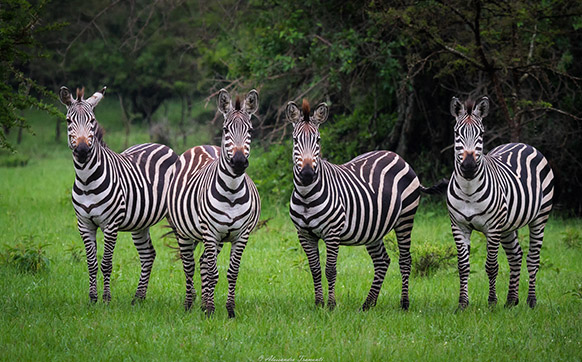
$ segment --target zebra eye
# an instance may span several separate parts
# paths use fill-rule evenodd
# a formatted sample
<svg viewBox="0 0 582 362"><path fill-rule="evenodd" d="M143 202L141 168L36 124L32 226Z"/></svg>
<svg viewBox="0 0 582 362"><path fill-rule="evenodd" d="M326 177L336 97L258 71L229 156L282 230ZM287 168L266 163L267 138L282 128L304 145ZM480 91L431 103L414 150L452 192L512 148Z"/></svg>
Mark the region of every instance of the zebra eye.
<svg viewBox="0 0 582 362"><path fill-rule="evenodd" d="M68 126L69 125L72 123L71 119L67 118L66 121Z"/></svg>

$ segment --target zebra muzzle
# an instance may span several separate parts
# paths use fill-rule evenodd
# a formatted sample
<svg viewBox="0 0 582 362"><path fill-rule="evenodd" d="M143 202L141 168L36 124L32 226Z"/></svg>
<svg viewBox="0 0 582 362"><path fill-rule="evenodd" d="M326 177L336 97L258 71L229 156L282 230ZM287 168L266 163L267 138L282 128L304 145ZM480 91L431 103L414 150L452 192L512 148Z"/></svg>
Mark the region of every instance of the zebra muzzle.
<svg viewBox="0 0 582 362"><path fill-rule="evenodd" d="M234 154L230 161L230 164L232 168L236 175L240 175L244 173L249 164L247 157L246 158L243 152L244 151L237 150Z"/></svg>
<svg viewBox="0 0 582 362"><path fill-rule="evenodd" d="M87 143L83 142L82 142L77 145L73 151L73 154L76 160L81 163L85 163L86 162L89 155L90 149Z"/></svg>
<svg viewBox="0 0 582 362"><path fill-rule="evenodd" d="M470 179L474 178L478 168L478 165L476 161L475 157L473 153L468 153L465 157L460 166L461 175L466 178Z"/></svg>
<svg viewBox="0 0 582 362"><path fill-rule="evenodd" d="M312 183L315 176L315 172L311 164L307 162L303 167L299 173L299 177L303 185L308 185Z"/></svg>

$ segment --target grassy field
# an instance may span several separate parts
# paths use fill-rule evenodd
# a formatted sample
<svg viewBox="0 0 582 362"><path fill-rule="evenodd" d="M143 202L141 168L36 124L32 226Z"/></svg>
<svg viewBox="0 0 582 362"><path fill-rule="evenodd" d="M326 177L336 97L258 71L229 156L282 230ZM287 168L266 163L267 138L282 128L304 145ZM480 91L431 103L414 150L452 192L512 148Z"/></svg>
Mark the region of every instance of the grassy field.
<svg viewBox="0 0 582 362"><path fill-rule="evenodd" d="M538 306L532 311L526 306L527 272L524 263L520 288L521 303L511 310L503 307L508 281L508 266L504 253L500 251L500 274L498 280L499 305L493 309L487 307L487 279L484 268L486 250L483 235L473 234L469 288L471 304L464 312L456 313L459 281L454 259L443 260L423 277L417 271L410 280L411 306L407 313L399 309L400 279L395 252L389 250L392 262L376 307L366 313L359 310L367 294L373 275L372 263L363 247L341 248L338 261L337 308L333 312L315 307L311 277L305 256L297 241L293 225L288 217L286 200L274 201L273 195L262 195L265 226L253 233L243 256L237 288L237 318L229 321L225 308L227 287L225 278L229 245L219 256L220 277L216 294L217 312L209 319L197 308L187 314L183 309L185 283L181 264L177 259L174 240L160 238L167 230L161 224L153 228L152 235L158 255L154 266L147 299L138 305L130 305L139 278L139 259L128 233L120 234L115 253L112 280L112 302L89 304L87 266L70 199L70 190L74 176L71 155L64 138L60 144L54 141L54 122L31 112L30 117L36 136L25 134L18 158L27 165L19 167L0 167L0 352L0 360L248 360L252 361L365 360L581 360L582 353L582 220L551 216L542 253L542 266L538 276ZM412 236L415 265L422 266L421 256L444 253L454 245L444 203L422 201ZM115 103L97 110L97 117L107 129L106 140L115 150L121 151L122 127L115 122ZM38 250L49 266L35 273L22 271L9 255L19 255L21 260L35 259L32 253ZM201 126L188 142L205 142L211 131ZM147 133L136 127L131 136L131 143L148 141ZM16 157L3 152L0 156L0 164L8 164ZM254 150L252 164L266 155ZM527 248L527 235L522 231L521 243ZM200 282L197 268L195 285L199 294ZM251 167L251 178L260 171Z"/></svg>

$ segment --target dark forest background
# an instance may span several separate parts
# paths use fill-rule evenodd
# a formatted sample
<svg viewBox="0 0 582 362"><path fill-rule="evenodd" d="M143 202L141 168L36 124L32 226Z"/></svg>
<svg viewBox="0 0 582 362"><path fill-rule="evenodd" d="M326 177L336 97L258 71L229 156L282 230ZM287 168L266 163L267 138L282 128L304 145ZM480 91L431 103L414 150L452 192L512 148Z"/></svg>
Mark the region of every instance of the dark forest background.
<svg viewBox="0 0 582 362"><path fill-rule="evenodd" d="M214 117L215 93L222 88L241 93L255 87L260 93L260 109L256 120L253 144L287 156L291 128L283 116L287 101L307 98L314 104L324 101L330 105L330 120L322 126L322 153L331 161L344 162L358 154L375 149L390 149L402 155L414 168L425 185L452 174L453 120L449 112L450 97L475 98L487 94L493 107L486 120L485 149L516 140L534 145L550 159L557 178L559 208L568 213L582 214L582 1L485 1L463 0L441 1L330 1L319 0L289 1L194 1L86 0L82 2L3 0L0 6L0 148L13 148L5 135L26 129L27 123L20 111L32 107L46 110L56 122L56 134L64 129L62 109L56 107L56 93L63 84L71 88L85 86L89 94L107 84L107 96L118 100L121 118L129 133L132 124L148 125L154 140L159 129L152 115L167 102L179 102L182 108L177 131L164 141L178 144L193 123L209 123ZM207 103L206 112L194 118L192 109Z"/></svg>

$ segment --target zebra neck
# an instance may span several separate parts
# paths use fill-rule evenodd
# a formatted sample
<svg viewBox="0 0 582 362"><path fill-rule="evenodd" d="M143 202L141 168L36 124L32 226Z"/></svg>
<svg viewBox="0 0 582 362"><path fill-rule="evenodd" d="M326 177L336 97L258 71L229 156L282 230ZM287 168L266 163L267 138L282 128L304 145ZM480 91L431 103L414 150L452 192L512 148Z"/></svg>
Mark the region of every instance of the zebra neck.
<svg viewBox="0 0 582 362"><path fill-rule="evenodd" d="M229 198L229 194L234 195L240 191L244 184L245 173L241 174L243 175L236 176L234 172L230 166L227 161L223 156L226 153L221 153L220 159L218 164L216 176L216 182L219 191L224 191L224 196Z"/></svg>
<svg viewBox="0 0 582 362"><path fill-rule="evenodd" d="M83 185L87 185L96 179L96 175L98 179L99 178L106 173L106 169L104 166L102 161L104 153L103 146L97 142L94 147L92 151L90 156L85 163L81 164L74 160L74 164L76 176L76 179Z"/></svg>

